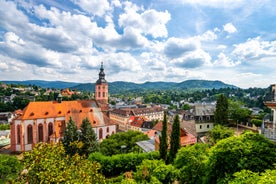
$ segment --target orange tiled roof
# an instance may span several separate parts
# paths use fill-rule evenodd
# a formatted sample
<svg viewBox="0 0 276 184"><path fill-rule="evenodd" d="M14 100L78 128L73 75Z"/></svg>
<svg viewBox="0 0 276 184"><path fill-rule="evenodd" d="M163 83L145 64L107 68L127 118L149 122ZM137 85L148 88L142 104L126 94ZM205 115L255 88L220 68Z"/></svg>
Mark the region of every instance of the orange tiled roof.
<svg viewBox="0 0 276 184"><path fill-rule="evenodd" d="M141 128L143 124L143 123L145 120L145 118L143 117L131 116L130 118L131 122L130 120L130 125L133 126Z"/></svg>
<svg viewBox="0 0 276 184"><path fill-rule="evenodd" d="M41 102L30 102L27 107L23 110L23 115L18 118L22 120L35 119L53 118L58 117L65 117L67 123L68 122L70 117L76 122L79 127L83 119L88 118L92 125L93 126L100 126L105 124L106 123L112 123L101 111L96 102L97 101L91 100L79 100L77 101L63 101L59 103L55 101Z"/></svg>

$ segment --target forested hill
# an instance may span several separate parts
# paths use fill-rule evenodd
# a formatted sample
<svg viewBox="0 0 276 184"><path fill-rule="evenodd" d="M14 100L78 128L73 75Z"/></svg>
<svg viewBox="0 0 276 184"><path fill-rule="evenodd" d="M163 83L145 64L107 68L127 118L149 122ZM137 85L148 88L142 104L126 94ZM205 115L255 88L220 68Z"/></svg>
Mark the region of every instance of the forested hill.
<svg viewBox="0 0 276 184"><path fill-rule="evenodd" d="M197 80L188 80L179 83L171 82L147 82L140 84L129 82L118 81L116 82L110 82L108 83L109 87L109 92L115 94L113 93L118 93L128 91L152 90L165 90L170 89L174 90L181 89L217 89L230 87L231 88L237 88L236 86L232 85L226 84L220 81ZM95 87L95 83L79 83L59 81L53 81L33 80L28 80L24 81L1 81L2 83L9 84L33 85L39 86L43 88L53 88L60 89L69 88L84 91L94 92Z"/></svg>
<svg viewBox="0 0 276 184"><path fill-rule="evenodd" d="M120 81L116 82L110 82L108 83L109 87L109 91L111 94L124 92L129 91L151 90L165 90L172 89L170 90L185 89L210 89L231 88L237 88L236 86L232 85L226 84L220 81L195 80L189 80L178 83L172 82L147 82L140 84L129 82L124 82ZM93 83L89 83L85 84L81 84L71 88L74 89L84 91L88 91L93 92L95 88L95 84Z"/></svg>

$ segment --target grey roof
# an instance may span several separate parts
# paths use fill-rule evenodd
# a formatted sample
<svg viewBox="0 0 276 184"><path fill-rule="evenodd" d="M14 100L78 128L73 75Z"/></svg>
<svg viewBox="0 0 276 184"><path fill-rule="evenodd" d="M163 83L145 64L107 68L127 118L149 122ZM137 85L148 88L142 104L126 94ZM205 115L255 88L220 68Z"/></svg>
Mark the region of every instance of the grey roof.
<svg viewBox="0 0 276 184"><path fill-rule="evenodd" d="M154 139L149 139L151 140L148 140L136 142L137 145L143 149L143 151L148 153L149 152L155 151Z"/></svg>

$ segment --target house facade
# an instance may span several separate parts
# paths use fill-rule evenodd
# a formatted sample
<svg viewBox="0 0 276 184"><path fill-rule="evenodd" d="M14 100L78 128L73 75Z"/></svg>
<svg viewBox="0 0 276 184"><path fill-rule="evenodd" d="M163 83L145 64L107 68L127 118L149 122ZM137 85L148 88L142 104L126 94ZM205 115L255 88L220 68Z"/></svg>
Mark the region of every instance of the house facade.
<svg viewBox="0 0 276 184"><path fill-rule="evenodd" d="M109 112L109 115L110 119L115 121L117 125L119 130L126 131L128 130L129 120L130 117L133 116L141 117L141 116L145 117L146 120L150 121L159 120L163 120L164 112L162 108L162 107L157 106L159 107L141 108L132 108L118 109L114 109Z"/></svg>

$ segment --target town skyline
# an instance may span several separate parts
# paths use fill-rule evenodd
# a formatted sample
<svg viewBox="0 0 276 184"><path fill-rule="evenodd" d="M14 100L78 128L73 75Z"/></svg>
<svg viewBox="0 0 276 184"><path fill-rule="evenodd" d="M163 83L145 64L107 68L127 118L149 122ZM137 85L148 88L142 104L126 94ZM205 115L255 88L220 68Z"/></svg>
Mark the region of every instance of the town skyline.
<svg viewBox="0 0 276 184"><path fill-rule="evenodd" d="M249 4L244 0L231 0L224 2L217 0L199 1L178 0L170 3L164 0L154 1L130 1L108 0L94 1L76 0L68 1L64 0L56 1L12 1L0 0L0 17L0 81L8 80L13 81L32 80L61 81L83 83L92 83L97 80L99 67L103 61L107 82L121 81L138 83L162 81L167 82L180 82L188 80L216 80L242 88L257 87L265 88L276 82L276 67L275 63L276 55L276 34L275 13L276 2L271 0L260 1L254 0Z"/></svg>

